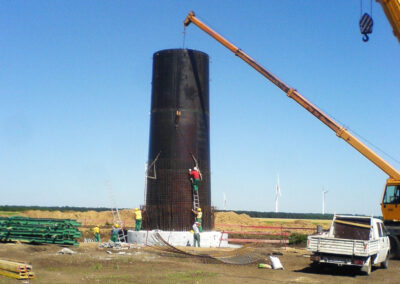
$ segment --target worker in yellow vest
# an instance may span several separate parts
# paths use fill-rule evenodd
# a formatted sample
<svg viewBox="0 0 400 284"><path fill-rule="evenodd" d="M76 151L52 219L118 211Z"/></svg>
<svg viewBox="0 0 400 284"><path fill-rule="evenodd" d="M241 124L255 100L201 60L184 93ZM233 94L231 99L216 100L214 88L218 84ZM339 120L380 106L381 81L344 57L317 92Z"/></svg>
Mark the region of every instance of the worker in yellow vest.
<svg viewBox="0 0 400 284"><path fill-rule="evenodd" d="M100 230L98 225L97 225L93 228L94 236L94 242L101 242L100 235Z"/></svg>
<svg viewBox="0 0 400 284"><path fill-rule="evenodd" d="M202 213L201 208L197 208L197 210L196 211L192 209L192 211L196 216L195 221L199 223L199 226L198 227L200 232L202 232Z"/></svg>
<svg viewBox="0 0 400 284"><path fill-rule="evenodd" d="M142 222L142 213L140 209L136 208L135 208L134 212L135 222L135 231L140 231Z"/></svg>

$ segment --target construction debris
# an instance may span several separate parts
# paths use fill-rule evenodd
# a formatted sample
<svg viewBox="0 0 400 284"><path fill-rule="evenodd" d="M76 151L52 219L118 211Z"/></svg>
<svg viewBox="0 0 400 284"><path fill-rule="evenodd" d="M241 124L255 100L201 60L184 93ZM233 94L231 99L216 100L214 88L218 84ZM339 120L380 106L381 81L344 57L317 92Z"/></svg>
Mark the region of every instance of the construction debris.
<svg viewBox="0 0 400 284"><path fill-rule="evenodd" d="M76 252L72 250L67 248L64 248L57 253L59 254L67 254L71 255L76 253Z"/></svg>
<svg viewBox="0 0 400 284"><path fill-rule="evenodd" d="M76 239L81 238L81 232L76 228L82 225L74 220L66 219L39 219L16 216L11 217L0 217L0 241L4 242L11 241L26 241L32 243L41 244L46 243L64 245L79 245Z"/></svg>
<svg viewBox="0 0 400 284"><path fill-rule="evenodd" d="M272 265L272 269L278 269L282 270L284 269L278 257L274 256L270 256L270 260Z"/></svg>
<svg viewBox="0 0 400 284"><path fill-rule="evenodd" d="M260 263L258 264L258 268L263 268L272 269L272 266L270 264Z"/></svg>
<svg viewBox="0 0 400 284"><path fill-rule="evenodd" d="M116 250L120 250L133 248L136 246L133 244L121 242L117 242L109 241L110 242L106 242L100 243L98 247L101 248L111 248Z"/></svg>
<svg viewBox="0 0 400 284"><path fill-rule="evenodd" d="M32 266L25 263L6 260L0 260L0 275L1 275L17 279L30 279L34 278L34 274L32 271Z"/></svg>

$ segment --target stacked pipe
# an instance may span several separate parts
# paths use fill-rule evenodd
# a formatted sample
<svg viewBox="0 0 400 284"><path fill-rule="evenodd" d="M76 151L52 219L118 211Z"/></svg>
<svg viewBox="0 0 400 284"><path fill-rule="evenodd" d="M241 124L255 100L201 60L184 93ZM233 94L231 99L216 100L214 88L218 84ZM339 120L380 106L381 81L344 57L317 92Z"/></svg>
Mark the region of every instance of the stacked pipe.
<svg viewBox="0 0 400 284"><path fill-rule="evenodd" d="M34 274L32 271L32 266L25 263L12 261L4 260L0 260L0 275L1 275L17 279L30 279L34 278Z"/></svg>
<svg viewBox="0 0 400 284"><path fill-rule="evenodd" d="M46 243L50 244L67 245L80 245L77 241L82 236L78 228L82 224L74 220L66 219L43 219L29 218L16 216L14 217L0 217L0 241L24 241L34 243L42 244Z"/></svg>

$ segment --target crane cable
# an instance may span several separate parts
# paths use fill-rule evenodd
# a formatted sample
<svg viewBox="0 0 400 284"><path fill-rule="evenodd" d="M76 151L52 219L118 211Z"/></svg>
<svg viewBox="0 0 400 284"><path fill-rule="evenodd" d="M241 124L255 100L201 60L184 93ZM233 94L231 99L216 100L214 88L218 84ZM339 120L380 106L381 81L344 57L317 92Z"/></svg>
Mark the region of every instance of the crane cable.
<svg viewBox="0 0 400 284"><path fill-rule="evenodd" d="M400 164L400 160L395 157L376 145L372 142L355 131L347 125L330 113L323 108L315 104L316 108L317 107L332 118L335 121L341 124L346 129L356 136L362 141L369 145L372 149L373 148L392 160L393 161L399 164Z"/></svg>

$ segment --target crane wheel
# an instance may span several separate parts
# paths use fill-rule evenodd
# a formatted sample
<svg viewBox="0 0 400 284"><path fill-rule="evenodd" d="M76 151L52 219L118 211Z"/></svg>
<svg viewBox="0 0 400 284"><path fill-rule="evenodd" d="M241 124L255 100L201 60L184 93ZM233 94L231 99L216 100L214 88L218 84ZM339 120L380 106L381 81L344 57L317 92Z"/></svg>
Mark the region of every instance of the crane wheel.
<svg viewBox="0 0 400 284"><path fill-rule="evenodd" d="M391 249L390 250L390 254L391 258L396 259L400 259L400 241L398 236L389 236Z"/></svg>

